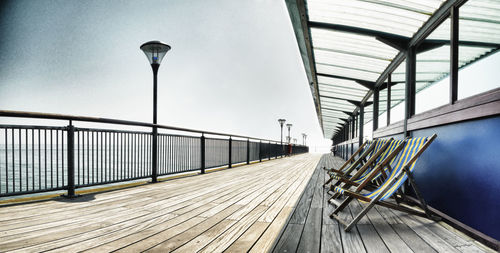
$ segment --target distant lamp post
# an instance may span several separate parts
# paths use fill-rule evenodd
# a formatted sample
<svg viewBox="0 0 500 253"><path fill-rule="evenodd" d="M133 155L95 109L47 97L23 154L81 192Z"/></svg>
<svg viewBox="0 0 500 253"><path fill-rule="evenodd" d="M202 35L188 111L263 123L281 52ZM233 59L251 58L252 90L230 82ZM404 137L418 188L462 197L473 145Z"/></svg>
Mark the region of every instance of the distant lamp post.
<svg viewBox="0 0 500 253"><path fill-rule="evenodd" d="M281 133L281 140L280 144L282 149L282 157L285 152L285 150L283 144L283 126L286 121L286 119L278 119L279 125L280 123Z"/></svg>
<svg viewBox="0 0 500 253"><path fill-rule="evenodd" d="M302 132L303 142L304 147L306 144L306 142L307 134L303 133Z"/></svg>
<svg viewBox="0 0 500 253"><path fill-rule="evenodd" d="M283 140L282 142L283 136L283 126L286 121L286 119L278 119L279 125L280 123L281 133L281 145L283 144Z"/></svg>
<svg viewBox="0 0 500 253"><path fill-rule="evenodd" d="M140 49L144 52L150 63L153 71L153 124L157 125L157 75L160 64L165 54L172 48L166 44L159 41L150 41L141 45ZM157 182L157 164L157 127L153 125L152 157L152 182Z"/></svg>
<svg viewBox="0 0 500 253"><path fill-rule="evenodd" d="M288 129L288 143L290 143L291 142L290 129L293 125L290 123L288 124L286 124L286 125Z"/></svg>

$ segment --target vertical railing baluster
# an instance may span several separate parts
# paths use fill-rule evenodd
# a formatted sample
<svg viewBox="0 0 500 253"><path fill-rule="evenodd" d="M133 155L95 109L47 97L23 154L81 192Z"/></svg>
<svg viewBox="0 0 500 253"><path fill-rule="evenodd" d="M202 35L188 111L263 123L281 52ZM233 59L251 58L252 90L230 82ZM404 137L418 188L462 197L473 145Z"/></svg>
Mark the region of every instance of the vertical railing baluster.
<svg viewBox="0 0 500 253"><path fill-rule="evenodd" d="M54 176L53 163L53 131L54 130L50 129L50 164L51 178L50 182L51 184L51 188L53 188L53 180Z"/></svg>
<svg viewBox="0 0 500 253"><path fill-rule="evenodd" d="M97 169L95 166L95 142L94 131L91 131L91 144L92 160L91 158L92 163L92 167L93 179L92 178L93 183L96 183L96 180L98 183L98 177L97 179L98 174Z"/></svg>
<svg viewBox="0 0 500 253"><path fill-rule="evenodd" d="M62 165L61 172L62 176L61 177L62 184L61 187L64 187L65 183L64 184L65 176L65 167L64 169L65 164L64 153L65 155L64 148L64 130L61 130L61 167Z"/></svg>
<svg viewBox="0 0 500 253"><path fill-rule="evenodd" d="M90 176L91 172L90 165L90 131L85 131L86 133L87 138L86 142L87 148L86 154L87 168L87 172L89 177L88 184L90 184ZM92 172L92 183L94 180L93 169ZM85 144L85 141L84 142Z"/></svg>
<svg viewBox="0 0 500 253"><path fill-rule="evenodd" d="M5 173L6 179L5 177L6 185L6 193L8 193L9 184L8 183L9 174L8 173L8 135L8 131L6 127L5 129Z"/></svg>
<svg viewBox="0 0 500 253"><path fill-rule="evenodd" d="M29 181L28 163L29 165L28 150L29 150L28 145L28 129L25 129L25 156L26 160L25 169L26 173L25 174L25 184L26 182L25 188L27 192L28 190L29 184L28 179ZM22 192L22 187L21 190Z"/></svg>
<svg viewBox="0 0 500 253"><path fill-rule="evenodd" d="M32 189L34 192L35 188L35 174L34 176L35 171L34 154L34 127L31 132L32 136L32 150L31 155L32 155L31 159L32 161L31 167L32 165Z"/></svg>
<svg viewBox="0 0 500 253"><path fill-rule="evenodd" d="M56 171L56 186L58 189L59 185L59 147L58 143L59 137L59 130L56 130L56 145L55 143L56 149L56 165L55 163Z"/></svg>

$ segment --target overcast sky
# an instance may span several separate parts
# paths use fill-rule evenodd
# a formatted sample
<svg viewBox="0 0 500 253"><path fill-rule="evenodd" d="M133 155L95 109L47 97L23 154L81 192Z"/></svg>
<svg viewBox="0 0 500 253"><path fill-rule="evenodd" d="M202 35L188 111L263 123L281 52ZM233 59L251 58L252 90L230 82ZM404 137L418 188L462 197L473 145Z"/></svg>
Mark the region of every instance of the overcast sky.
<svg viewBox="0 0 500 253"><path fill-rule="evenodd" d="M147 60L139 48L142 43L151 40L161 40L173 47L163 61L159 71L158 123L162 124L275 139L279 139L278 118L284 118L293 125L292 136L300 140L299 133L308 133L308 143L328 146L331 142L323 139L294 34L284 1L268 0L251 0L241 1L227 0L207 1L171 0L149 1L91 0L80 1L56 0L17 0L2 2L0 12L0 109L17 110L103 117L152 122L152 72ZM13 120L2 118L3 123Z"/></svg>

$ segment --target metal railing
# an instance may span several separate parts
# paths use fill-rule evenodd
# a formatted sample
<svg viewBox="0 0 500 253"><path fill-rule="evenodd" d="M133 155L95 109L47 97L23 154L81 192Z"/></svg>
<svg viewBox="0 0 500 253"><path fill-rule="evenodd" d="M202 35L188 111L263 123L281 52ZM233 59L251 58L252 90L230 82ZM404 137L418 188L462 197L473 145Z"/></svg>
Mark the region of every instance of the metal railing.
<svg viewBox="0 0 500 253"><path fill-rule="evenodd" d="M213 132L122 120L38 113L7 111L0 111L0 116L58 120L67 120L70 124L64 127L56 126L0 125L0 197L60 190L67 190L70 197L75 196L75 189L85 187L141 179L152 178L153 183L159 176L194 171L205 173L206 169L221 167L231 167L235 164L242 164L308 152L308 146L293 145L290 154L288 145L282 145L277 141ZM185 132L192 135L164 133L152 134L154 132L74 127L73 121L124 125L132 127L146 127ZM157 155L154 154L153 141L155 135L157 139ZM153 169L155 161L157 165L157 170Z"/></svg>

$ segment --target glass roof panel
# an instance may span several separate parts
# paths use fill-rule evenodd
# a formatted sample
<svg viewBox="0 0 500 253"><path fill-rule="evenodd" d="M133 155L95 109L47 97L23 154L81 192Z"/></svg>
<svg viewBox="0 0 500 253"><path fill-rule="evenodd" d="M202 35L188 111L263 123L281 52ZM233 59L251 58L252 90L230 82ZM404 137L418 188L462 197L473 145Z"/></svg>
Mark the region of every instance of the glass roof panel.
<svg viewBox="0 0 500 253"><path fill-rule="evenodd" d="M309 19L313 21L325 22L376 30L411 37L418 29L441 4L443 0L427 1L420 4L416 1L412 1L395 3L394 1L378 1L374 0L368 1L359 0L345 1L311 0L307 2Z"/></svg>
<svg viewBox="0 0 500 253"><path fill-rule="evenodd" d="M328 95L327 93L334 94L339 94L363 98L366 94L366 92L364 91L355 91L344 88L330 87L319 87L319 90L322 95ZM322 93L324 92L326 93L325 94Z"/></svg>
<svg viewBox="0 0 500 253"><path fill-rule="evenodd" d="M362 90L368 91L368 89L354 81L337 78L326 77L322 76L318 76L318 82L321 84L329 85L333 85L339 87L343 87L351 89Z"/></svg>
<svg viewBox="0 0 500 253"><path fill-rule="evenodd" d="M321 99L321 104L329 105L342 106L355 109L355 106L345 100L339 99L334 99L330 97L322 96Z"/></svg>
<svg viewBox="0 0 500 253"><path fill-rule="evenodd" d="M315 28L311 28L311 36L314 49L329 49L341 52L346 52L382 60L391 60L398 52L397 50L377 40L373 37L350 33Z"/></svg>
<svg viewBox="0 0 500 253"><path fill-rule="evenodd" d="M381 73L367 72L368 71L355 70L343 67L337 67L324 65L320 64L316 64L316 67L317 73L321 73L334 75L347 77L352 78L369 81L375 82L380 74Z"/></svg>
<svg viewBox="0 0 500 253"><path fill-rule="evenodd" d="M385 70L390 61L386 60L377 59L359 55L350 54L347 52L336 52L323 50L319 50L315 49L314 51L316 63L319 64L319 63L331 65L338 66L355 69L360 69L365 71L369 71L376 72L380 73Z"/></svg>
<svg viewBox="0 0 500 253"><path fill-rule="evenodd" d="M366 94L367 90L359 89L353 88L355 87L348 87L333 85L329 85L321 83L318 84L319 89L332 90L337 90L351 93L358 94Z"/></svg>

